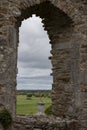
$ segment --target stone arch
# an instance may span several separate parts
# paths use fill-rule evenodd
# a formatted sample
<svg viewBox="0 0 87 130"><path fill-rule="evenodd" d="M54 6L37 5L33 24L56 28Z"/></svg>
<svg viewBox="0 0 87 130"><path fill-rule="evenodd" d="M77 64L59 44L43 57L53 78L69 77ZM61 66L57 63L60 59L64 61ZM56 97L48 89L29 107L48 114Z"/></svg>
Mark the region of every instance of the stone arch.
<svg viewBox="0 0 87 130"><path fill-rule="evenodd" d="M15 17L16 16L20 16L21 15L21 11L20 10L28 8L32 6L38 5L44 2L49 2L53 4L53 5L61 10L65 13L75 21L76 21L75 17L77 17L77 13L79 16L81 13L79 9L78 3L78 1L74 1L74 2L70 0L67 2L67 0L63 1L65 0L30 0L32 1L26 0L18 0L20 1L10 2L9 2L11 6L10 10L11 10ZM79 6L81 4L83 5L81 6L82 8L85 3L85 1L79 1L80 2ZM15 5L17 6L14 6Z"/></svg>
<svg viewBox="0 0 87 130"><path fill-rule="evenodd" d="M20 25L22 20L27 18L31 16L33 15L31 14L36 14L36 15L41 17L44 25L44 29L48 32L48 37L49 35L50 42L52 45L52 50L51 52L53 56L49 58L52 60L53 69L52 67L53 73L53 94L52 98L53 102L53 111L56 116L70 116L68 114L71 114L68 111L69 106L71 107L71 98L68 101L70 104L69 105L64 105L64 101L65 103L63 96L64 95L63 93L60 97L58 94L58 91L61 93L64 90L58 90L59 85L60 87L62 82L63 83L63 87L67 85L69 86L71 78L70 77L70 71L68 67L69 61L65 60L67 59L70 60L70 43L70 39L72 35L73 30L72 28L72 24L73 22L69 16L59 9L57 8L52 4L48 1L37 5L26 8L21 11L21 16L17 18L17 24L16 22L17 29ZM64 65L65 63L66 65L67 73L64 66ZM58 60L57 58L58 54L60 58ZM60 65L57 64L61 64L62 68L62 71ZM59 101L57 100L59 100L58 98L63 99ZM59 73L59 75L57 74L56 76L56 73ZM55 92L57 94L54 94L54 90ZM58 106L57 104L58 101ZM62 106L61 104L62 101ZM63 109L66 108L65 110ZM61 62L62 60L62 64ZM66 93L68 93L67 91ZM67 102L67 98L66 101ZM61 109L60 107L61 105ZM57 110L58 108L58 112Z"/></svg>
<svg viewBox="0 0 87 130"><path fill-rule="evenodd" d="M8 45L7 46L4 44L6 49L5 54L5 56L7 60L7 62L6 61L4 62L8 63L3 73L7 76L4 79L6 78L6 82L9 84L6 84L6 85L8 89L7 100L8 100L7 103L10 101L11 102L8 106L10 110L10 112L11 110L14 116L15 114L15 105L16 99L15 101L16 92L16 88L15 90L16 84L17 62L17 56L18 36L18 29L20 25L22 20L32 16L32 14L36 14L36 15L41 17L44 24L45 31L46 30L47 30L50 40L51 45L52 43L52 50L51 52L53 56L51 57L50 58L52 62L53 68L52 67L53 73L53 94L52 98L53 104L53 113L57 116L63 117L64 116L73 116L72 113L74 111L74 107L72 101L73 96L74 92L72 89L71 80L71 55L71 39L73 30L72 23L73 23L71 18L65 13L63 11L56 7L48 1L37 4L32 2L24 1L24 3L22 3L19 0L19 5L21 4L20 13L19 10L15 5L15 8L13 8L13 13L17 15L9 18L9 20L7 16L8 31L7 40L6 39L5 44L7 41ZM9 67L10 65L11 67L11 68ZM66 105L65 103L66 101Z"/></svg>
<svg viewBox="0 0 87 130"><path fill-rule="evenodd" d="M0 103L2 103L10 110L14 117L15 115L15 105L16 85L17 63L17 57L18 35L18 27L20 26L20 22L25 18L30 17L29 15L33 13L37 14L39 16L43 19L44 27L48 32L49 37L51 41L52 46L52 50L51 52L53 56L51 57L50 58L52 62L53 68L53 75L54 79L53 88L53 111L56 116L74 118L85 121L84 125L86 126L87 116L87 98L86 94L87 86L86 77L87 67L87 61L86 57L87 57L86 51L87 45L87 27L86 6L87 2L86 0L82 1L81 0L77 0L73 2L73 0L46 0L31 0L7 1L9 0L3 1L1 0L0 3L0 86L5 86L6 90L7 90L5 96L4 94L0 94ZM48 10L49 12L48 18L44 19L45 14ZM51 7L55 15L49 11ZM62 21L61 23L58 22L58 18ZM46 10L45 8L43 9L46 5ZM73 27L72 24L72 20L73 22ZM38 10L39 7L39 12Z"/></svg>

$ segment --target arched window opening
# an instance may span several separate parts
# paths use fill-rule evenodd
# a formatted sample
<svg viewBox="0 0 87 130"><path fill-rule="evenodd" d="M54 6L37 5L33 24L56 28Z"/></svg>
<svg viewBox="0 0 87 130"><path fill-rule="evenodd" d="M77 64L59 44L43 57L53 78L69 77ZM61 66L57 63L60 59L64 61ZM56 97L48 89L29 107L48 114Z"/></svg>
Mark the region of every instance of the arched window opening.
<svg viewBox="0 0 87 130"><path fill-rule="evenodd" d="M16 113L19 114L34 114L38 113L38 102L42 101L43 102L45 103L45 109L47 109L51 104L51 98L52 80L52 76L50 76L51 70L51 64L48 58L50 55L51 45L50 47L48 35L46 31L44 31L43 24L41 23L42 21L40 17L36 17L35 15L32 15L32 17L28 19L23 21L21 26L19 29L19 39L18 58L18 67L17 86L17 96L16 101L17 99L16 109Z"/></svg>

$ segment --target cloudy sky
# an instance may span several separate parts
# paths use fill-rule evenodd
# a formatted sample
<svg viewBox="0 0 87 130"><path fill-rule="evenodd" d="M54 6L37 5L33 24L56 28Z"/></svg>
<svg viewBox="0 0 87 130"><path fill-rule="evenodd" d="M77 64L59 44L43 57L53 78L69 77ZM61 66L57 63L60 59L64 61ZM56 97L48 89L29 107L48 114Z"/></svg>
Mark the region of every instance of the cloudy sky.
<svg viewBox="0 0 87 130"><path fill-rule="evenodd" d="M51 68L51 64L49 59L48 61L48 57L52 54L50 54L51 47L49 43L49 39L46 31L44 31L43 25L40 18L33 15L32 18L30 18L26 20L23 21L21 26L19 30L19 40L18 57L18 67L17 84L17 89L30 89L28 90L35 89L51 89L52 87L52 77L50 75L52 66Z"/></svg>

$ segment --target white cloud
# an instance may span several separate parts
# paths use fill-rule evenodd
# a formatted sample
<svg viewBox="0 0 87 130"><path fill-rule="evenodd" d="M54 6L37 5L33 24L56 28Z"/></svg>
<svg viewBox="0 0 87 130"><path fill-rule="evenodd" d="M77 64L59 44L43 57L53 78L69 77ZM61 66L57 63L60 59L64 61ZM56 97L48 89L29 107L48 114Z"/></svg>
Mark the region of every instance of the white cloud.
<svg viewBox="0 0 87 130"><path fill-rule="evenodd" d="M50 76L51 70L49 69L44 69L30 68L23 68L19 67L19 75L18 73L19 77L30 77L43 76Z"/></svg>
<svg viewBox="0 0 87 130"><path fill-rule="evenodd" d="M18 56L19 57L18 60L18 77L36 77L41 76L49 76L51 72L51 64L49 60L48 59L49 55L50 57L50 52L51 48L49 43L49 39L47 35L47 34L46 30L45 32L42 26L44 25L41 23L41 19L38 17L37 17L34 15L33 17L23 21L21 26L19 35L20 37L19 41ZM19 81L19 78L18 79L18 83L19 83L17 87L19 88L20 84L21 84L21 81ZM49 86L52 86L50 85L49 84L48 82L48 85ZM33 86L34 87L35 83ZM45 85L44 83L43 86Z"/></svg>

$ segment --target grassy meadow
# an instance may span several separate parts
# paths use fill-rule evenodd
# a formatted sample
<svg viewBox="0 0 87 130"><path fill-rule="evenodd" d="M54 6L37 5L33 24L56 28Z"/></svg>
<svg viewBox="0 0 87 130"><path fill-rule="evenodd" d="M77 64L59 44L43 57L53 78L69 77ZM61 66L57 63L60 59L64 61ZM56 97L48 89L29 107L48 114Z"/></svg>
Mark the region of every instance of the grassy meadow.
<svg viewBox="0 0 87 130"><path fill-rule="evenodd" d="M31 97L28 97L28 94L17 94L17 98L16 101L17 99L16 104L16 113L18 114L22 114L26 115L31 114L36 114L38 111L38 103L40 100L41 99L45 104L45 109L47 109L51 104L51 98L50 97L46 95L44 96L45 95L40 96L41 95L41 91L39 96L37 96L36 97L33 93ZM47 94L44 92L43 92L43 93Z"/></svg>

